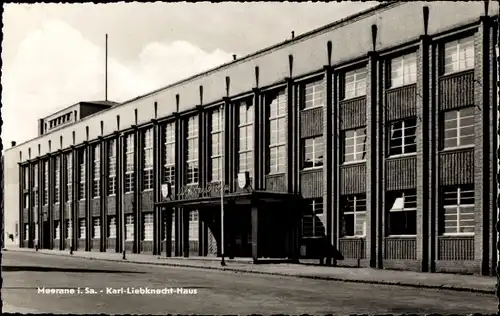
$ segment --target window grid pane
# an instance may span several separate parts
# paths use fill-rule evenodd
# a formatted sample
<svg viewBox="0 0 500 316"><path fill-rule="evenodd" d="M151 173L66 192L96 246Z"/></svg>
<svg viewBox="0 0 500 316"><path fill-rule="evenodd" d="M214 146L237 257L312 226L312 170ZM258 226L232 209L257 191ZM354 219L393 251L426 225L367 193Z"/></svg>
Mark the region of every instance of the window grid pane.
<svg viewBox="0 0 500 316"><path fill-rule="evenodd" d="M211 163L211 181L219 181L220 179L221 168L222 158L222 149L223 143L222 134L223 120L223 116L220 110L218 108L212 112L211 119L211 157L210 155Z"/></svg>
<svg viewBox="0 0 500 316"><path fill-rule="evenodd" d="M323 107L325 100L325 83L323 79L318 81L306 84L304 87L304 101L303 109L318 107Z"/></svg>
<svg viewBox="0 0 500 316"><path fill-rule="evenodd" d="M148 214L144 214L143 219L143 240L148 241L152 241L153 239L153 214L149 213Z"/></svg>
<svg viewBox="0 0 500 316"><path fill-rule="evenodd" d="M164 133L164 177L163 179L164 183L170 183L173 187L175 184L175 143L176 145L175 136L175 124L170 123L165 126Z"/></svg>
<svg viewBox="0 0 500 316"><path fill-rule="evenodd" d="M142 186L143 190L151 190L153 187L153 138L154 140L153 133L153 128L150 128L144 132L143 137L143 178L143 182Z"/></svg>
<svg viewBox="0 0 500 316"><path fill-rule="evenodd" d="M238 150L239 168L239 172L251 172L253 169L253 161L252 157L253 149L253 135L254 131L253 127L254 113L254 109L251 103L247 101L239 103L239 146Z"/></svg>
<svg viewBox="0 0 500 316"><path fill-rule="evenodd" d="M353 71L347 72L345 75L344 99L348 99L361 96L366 95L366 83L367 71L365 67Z"/></svg>
<svg viewBox="0 0 500 316"><path fill-rule="evenodd" d="M443 232L445 235L468 234L475 234L475 191L473 185L463 185L456 187L443 187L442 204L442 222Z"/></svg>
<svg viewBox="0 0 500 316"><path fill-rule="evenodd" d="M187 170L186 179L186 184L197 184L199 180L198 169L198 147L199 143L198 136L198 116L193 116L188 119L187 134L187 140L188 146L187 151L186 172Z"/></svg>
<svg viewBox="0 0 500 316"><path fill-rule="evenodd" d="M415 83L417 77L416 54L410 54L395 58L391 62L391 87L395 87L402 86Z"/></svg>
<svg viewBox="0 0 500 316"><path fill-rule="evenodd" d="M268 103L269 111L270 138L269 141L269 173L283 173L286 169L286 121L286 113L287 97L286 90L282 90L274 95L269 94L270 99Z"/></svg>
<svg viewBox="0 0 500 316"><path fill-rule="evenodd" d="M100 218L93 218L93 229L92 238L95 239L100 239L101 237L101 223Z"/></svg>
<svg viewBox="0 0 500 316"><path fill-rule="evenodd" d="M112 139L109 143L108 154L108 195L115 195L116 193L116 158L117 160L116 153L116 140Z"/></svg>
<svg viewBox="0 0 500 316"><path fill-rule="evenodd" d="M79 186L78 190L79 196L78 195L79 200L84 200L86 197L86 181L85 155L85 151L83 151L79 154L81 155L79 161Z"/></svg>
<svg viewBox="0 0 500 316"><path fill-rule="evenodd" d="M323 202L322 198L317 198L313 199L306 200L307 206L302 215L302 237L321 237L325 236L325 228L323 214Z"/></svg>
<svg viewBox="0 0 500 316"><path fill-rule="evenodd" d="M343 236L350 237L364 237L366 234L366 194L360 194L358 195L348 195L343 197L341 203L341 207L343 218L342 224Z"/></svg>
<svg viewBox="0 0 500 316"><path fill-rule="evenodd" d="M412 153L416 153L416 138L417 122L416 118L413 118L402 121L396 122L391 124L390 128L389 151L389 156L398 155Z"/></svg>
<svg viewBox="0 0 500 316"><path fill-rule="evenodd" d="M343 157L344 163L349 162L353 162L365 160L366 150L366 128L361 128L353 130L343 132L343 140L344 138L343 147Z"/></svg>
<svg viewBox="0 0 500 316"><path fill-rule="evenodd" d="M43 177L44 181L43 194L43 205L48 205L48 201L49 193L48 195L49 187L49 164L48 160L44 162L43 167L44 174Z"/></svg>
<svg viewBox="0 0 500 316"><path fill-rule="evenodd" d="M127 215L125 219L125 231L126 241L133 241L134 239L134 216L132 215Z"/></svg>
<svg viewBox="0 0 500 316"><path fill-rule="evenodd" d="M93 186L93 197L97 197L100 196L100 147L97 143L94 148L94 154L93 169L94 173L93 178L93 183L92 188Z"/></svg>
<svg viewBox="0 0 500 316"><path fill-rule="evenodd" d="M55 159L55 174L54 197L54 203L56 203L56 204L60 202L60 184L61 164L61 159L58 155Z"/></svg>
<svg viewBox="0 0 500 316"><path fill-rule="evenodd" d="M302 168L304 169L309 168L318 167L323 165L324 147L324 138L321 136L312 138L302 140L303 165Z"/></svg>
<svg viewBox="0 0 500 316"><path fill-rule="evenodd" d="M66 202L68 202L72 200L73 193L72 192L73 174L72 153L67 153L65 159L66 157L66 171L65 169L66 175L66 195L65 193L66 198Z"/></svg>
<svg viewBox="0 0 500 316"><path fill-rule="evenodd" d="M444 74L461 71L474 68L474 37L470 36L472 37L463 38L455 41L449 42L445 44L444 53Z"/></svg>
<svg viewBox="0 0 500 316"><path fill-rule="evenodd" d="M443 116L444 120L442 140L443 148L450 148L474 145L475 139L475 135L474 112L475 108L471 107L467 108L464 108L457 111L446 111Z"/></svg>
<svg viewBox="0 0 500 316"><path fill-rule="evenodd" d="M125 156L125 163L126 167L125 178L125 193L129 193L134 192L135 187L134 184L135 177L134 164L134 150L135 146L134 141L134 136L135 135L131 134L126 137Z"/></svg>
<svg viewBox="0 0 500 316"><path fill-rule="evenodd" d="M116 238L116 217L114 216L108 216L108 238Z"/></svg>

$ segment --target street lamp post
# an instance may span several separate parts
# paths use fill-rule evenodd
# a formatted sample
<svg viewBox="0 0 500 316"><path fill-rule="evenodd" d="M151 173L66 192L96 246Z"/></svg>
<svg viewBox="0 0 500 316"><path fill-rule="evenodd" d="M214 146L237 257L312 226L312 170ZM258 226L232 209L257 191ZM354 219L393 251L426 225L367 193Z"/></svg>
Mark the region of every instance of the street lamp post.
<svg viewBox="0 0 500 316"><path fill-rule="evenodd" d="M220 193L221 201L220 199L221 207L221 266L226 266L224 254L225 249L224 244L225 244L224 233L224 168L225 162L224 164L225 135L223 124L224 124L223 116L224 110L224 102L220 108L219 123L219 127L221 130L221 156L220 179Z"/></svg>

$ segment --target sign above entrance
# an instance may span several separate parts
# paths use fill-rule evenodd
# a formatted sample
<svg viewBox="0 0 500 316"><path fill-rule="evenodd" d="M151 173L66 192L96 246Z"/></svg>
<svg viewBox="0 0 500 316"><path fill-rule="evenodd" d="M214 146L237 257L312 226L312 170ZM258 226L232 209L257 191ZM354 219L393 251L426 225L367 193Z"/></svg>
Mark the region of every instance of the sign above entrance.
<svg viewBox="0 0 500 316"><path fill-rule="evenodd" d="M249 172L240 172L238 175L238 185L240 189L245 189L249 184Z"/></svg>
<svg viewBox="0 0 500 316"><path fill-rule="evenodd" d="M177 196L179 200L198 199L196 198L211 197L220 196L221 186L220 182L216 182L207 184L206 188L201 188L197 186L188 185L183 187ZM227 193L229 192L229 187L226 183L224 186L224 192Z"/></svg>

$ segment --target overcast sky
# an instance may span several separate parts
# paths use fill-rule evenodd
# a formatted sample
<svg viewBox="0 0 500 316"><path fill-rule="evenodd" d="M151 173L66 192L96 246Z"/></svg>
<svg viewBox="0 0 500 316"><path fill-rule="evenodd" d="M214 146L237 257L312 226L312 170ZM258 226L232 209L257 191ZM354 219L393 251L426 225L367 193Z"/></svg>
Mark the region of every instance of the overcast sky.
<svg viewBox="0 0 500 316"><path fill-rule="evenodd" d="M4 5L2 55L2 114L4 122L2 137L4 146L8 148L12 139L20 143L37 136L38 119L79 101L104 100L104 71L105 33L108 33L108 99L121 102L231 60L233 54L242 56L289 38L292 30L298 35L378 4L377 2L354 3L219 3L160 3L74 4L42 4L24 5L12 4Z"/></svg>

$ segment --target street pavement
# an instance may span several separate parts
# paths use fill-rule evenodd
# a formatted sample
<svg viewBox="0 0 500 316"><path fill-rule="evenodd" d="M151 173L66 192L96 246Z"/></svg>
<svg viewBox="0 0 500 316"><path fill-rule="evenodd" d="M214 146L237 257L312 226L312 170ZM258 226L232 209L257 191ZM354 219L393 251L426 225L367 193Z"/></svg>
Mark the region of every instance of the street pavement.
<svg viewBox="0 0 500 316"><path fill-rule="evenodd" d="M3 312L38 313L72 313L141 314L300 314L347 314L414 313L423 314L440 313L444 314L497 313L497 300L494 295L465 292L382 285L354 283L241 273L155 265L112 262L73 257L51 256L27 252L4 252L2 260L3 287L1 294L3 302ZM38 288L52 291L75 290L75 294L39 294ZM127 292L139 291L163 289L163 293L127 294ZM112 295L108 290L116 291ZM124 293L116 293L123 289Z"/></svg>

